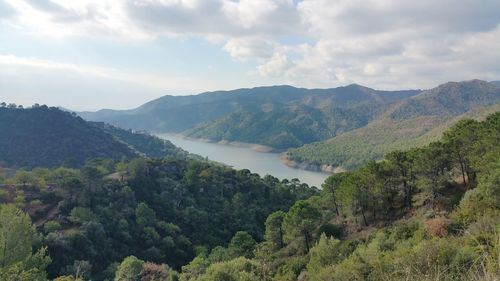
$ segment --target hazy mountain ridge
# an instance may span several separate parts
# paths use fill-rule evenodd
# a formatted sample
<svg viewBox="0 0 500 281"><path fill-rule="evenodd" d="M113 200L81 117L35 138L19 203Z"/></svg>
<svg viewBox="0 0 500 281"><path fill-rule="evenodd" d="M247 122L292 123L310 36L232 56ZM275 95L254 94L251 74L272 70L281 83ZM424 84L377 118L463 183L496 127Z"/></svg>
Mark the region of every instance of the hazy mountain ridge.
<svg viewBox="0 0 500 281"><path fill-rule="evenodd" d="M288 86L275 86L212 92L189 96L165 96L145 104L135 109L122 111L103 110L93 113L84 111L79 115L91 121L102 121L126 128L142 129L154 132L181 132L191 137L208 138L214 140L224 140L260 143L282 149L299 146L303 144L328 138L336 135L338 131L347 131L364 125L377 114L382 106L398 100L410 97L420 92L419 90L396 91L380 91L353 84L348 86L328 89L307 89ZM279 120L276 125L268 123ZM252 125L242 127L242 123Z"/></svg>

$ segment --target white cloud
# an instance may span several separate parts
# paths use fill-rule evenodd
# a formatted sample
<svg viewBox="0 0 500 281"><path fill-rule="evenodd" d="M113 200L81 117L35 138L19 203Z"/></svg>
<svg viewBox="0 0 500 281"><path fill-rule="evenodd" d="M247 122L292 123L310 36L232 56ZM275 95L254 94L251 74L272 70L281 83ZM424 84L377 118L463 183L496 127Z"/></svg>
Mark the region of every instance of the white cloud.
<svg viewBox="0 0 500 281"><path fill-rule="evenodd" d="M280 76L291 66L291 62L290 62L285 54L281 53L275 53L266 63L259 66L258 67L258 71L260 75L265 76Z"/></svg>
<svg viewBox="0 0 500 281"><path fill-rule="evenodd" d="M259 75L281 78L283 82L301 86L320 87L336 86L352 82L384 88L430 87L446 81L476 78L493 79L500 77L500 1L496 0L418 0L306 0L300 1L280 0L100 0L7 0L9 15L5 22L20 27L26 32L56 37L79 36L88 37L105 36L127 40L139 40L165 36L182 37L201 37L219 46L237 61L255 61Z"/></svg>

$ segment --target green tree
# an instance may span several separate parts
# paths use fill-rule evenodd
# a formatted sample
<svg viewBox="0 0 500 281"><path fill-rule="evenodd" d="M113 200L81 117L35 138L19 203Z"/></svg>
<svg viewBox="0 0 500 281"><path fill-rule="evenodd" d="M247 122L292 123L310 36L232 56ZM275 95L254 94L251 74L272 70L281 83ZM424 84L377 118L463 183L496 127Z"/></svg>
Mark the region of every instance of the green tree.
<svg viewBox="0 0 500 281"><path fill-rule="evenodd" d="M24 213L14 206L10 205L0 205L0 267L6 267L14 263L23 261L31 255L32 251L32 246L35 241L37 233L34 224L33 226L28 215Z"/></svg>
<svg viewBox="0 0 500 281"><path fill-rule="evenodd" d="M474 148L474 144L477 143L479 137L479 133L481 129L481 123L471 119L466 119L460 121L447 131L444 133L443 140L451 149L451 154L455 160L459 165L464 185L470 188L475 185L476 177L476 171L472 165L473 159L476 153Z"/></svg>
<svg viewBox="0 0 500 281"><path fill-rule="evenodd" d="M322 272L327 266L331 265L340 260L339 253L339 241L333 238L329 238L323 233L320 237L318 242L310 251L310 259L307 268L308 273L311 280L322 280Z"/></svg>
<svg viewBox="0 0 500 281"><path fill-rule="evenodd" d="M142 202L137 205L137 206L135 211L137 224L142 227L151 226L155 225L156 221L156 215L153 209L150 208L146 203Z"/></svg>
<svg viewBox="0 0 500 281"><path fill-rule="evenodd" d="M253 251L257 243L256 242L251 235L244 231L238 231L231 240L228 248L230 255L235 256L233 257L243 256L247 258L253 258Z"/></svg>
<svg viewBox="0 0 500 281"><path fill-rule="evenodd" d="M307 201L303 200L299 200L292 206L284 218L283 225L285 232L285 236L289 241L298 237L303 237L305 243L306 251L309 252L313 232L316 228L321 220L321 212L311 204Z"/></svg>
<svg viewBox="0 0 500 281"><path fill-rule="evenodd" d="M29 216L12 205L0 205L0 280L42 281L47 279L45 270L51 260L46 254L47 248L42 248L32 255L32 247L36 240L37 236L35 227L31 222Z"/></svg>
<svg viewBox="0 0 500 281"><path fill-rule="evenodd" d="M274 249L280 249L284 247L283 228L283 221L285 216L285 212L281 211L277 211L268 216L265 223L265 236L264 234L265 239L273 245Z"/></svg>
<svg viewBox="0 0 500 281"><path fill-rule="evenodd" d="M117 270L115 274L115 281L138 281L143 267L144 261L143 261L139 259L134 256L127 256L121 263L118 267Z"/></svg>
<svg viewBox="0 0 500 281"><path fill-rule="evenodd" d="M414 175L412 168L413 164L413 159L411 156L411 152L396 150L386 155L386 159L394 172L393 176L395 181L402 186L404 197L403 201L405 207L410 208L412 207L414 189L413 185Z"/></svg>

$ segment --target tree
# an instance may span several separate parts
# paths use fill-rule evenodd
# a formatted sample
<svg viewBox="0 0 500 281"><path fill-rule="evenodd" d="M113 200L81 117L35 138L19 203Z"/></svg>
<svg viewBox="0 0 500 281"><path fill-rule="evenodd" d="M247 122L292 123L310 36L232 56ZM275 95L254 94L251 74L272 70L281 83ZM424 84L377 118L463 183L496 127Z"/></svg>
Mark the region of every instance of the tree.
<svg viewBox="0 0 500 281"><path fill-rule="evenodd" d="M319 277L324 269L328 266L335 263L336 261L340 260L339 253L339 241L333 238L329 238L323 233L320 238L317 244L311 249L310 254L310 259L307 268L308 273L311 280L324 280Z"/></svg>
<svg viewBox="0 0 500 281"><path fill-rule="evenodd" d="M475 185L476 177L476 173L471 164L473 158L475 153L474 148L474 144L478 141L481 124L477 121L470 119L466 119L460 121L443 134L443 142L447 144L450 148L455 161L458 162L462 177L463 182L466 187L470 188Z"/></svg>
<svg viewBox="0 0 500 281"><path fill-rule="evenodd" d="M115 281L138 281L144 264L144 261L143 261L139 259L134 256L127 256L121 263L118 267L116 272L115 275Z"/></svg>
<svg viewBox="0 0 500 281"><path fill-rule="evenodd" d="M18 170L20 171L17 171L14 177L15 182L19 184L22 184L24 188L25 187L29 184L32 185L36 183L36 177L31 173L27 171L23 170Z"/></svg>
<svg viewBox="0 0 500 281"><path fill-rule="evenodd" d="M230 255L236 257L243 256L247 258L253 258L253 251L257 243L256 242L251 235L244 231L238 231L232 238L228 248Z"/></svg>
<svg viewBox="0 0 500 281"><path fill-rule="evenodd" d="M289 241L297 237L302 236L304 240L307 252L309 252L312 235L317 226L321 219L321 212L311 204L307 201L303 200L299 200L292 206L284 218L283 224L285 231L286 237Z"/></svg>
<svg viewBox="0 0 500 281"><path fill-rule="evenodd" d="M364 185L362 174L364 172L360 170L356 170L356 171L349 173L347 177L342 182L338 191L338 196L344 210L349 214L355 217L357 222L357 217L360 213L366 227L368 223L366 216L366 213L370 204L372 203L372 196L369 192Z"/></svg>
<svg viewBox="0 0 500 281"><path fill-rule="evenodd" d="M30 256L32 252L32 246L36 237L36 231L35 227L31 222L29 216L18 209L14 206L10 205L0 205L0 267L4 268L17 262L21 262Z"/></svg>
<svg viewBox="0 0 500 281"><path fill-rule="evenodd" d="M153 226L156 222L156 215L153 209L149 208L149 207L146 203L142 202L137 205L135 212L136 216L136 221L139 226L144 227L149 226Z"/></svg>
<svg viewBox="0 0 500 281"><path fill-rule="evenodd" d="M418 150L415 166L417 177L418 185L430 195L431 202L433 206L438 195L438 191L446 185L449 180L450 176L451 162L450 164L449 150L447 145L441 142L433 142L426 147Z"/></svg>
<svg viewBox="0 0 500 281"><path fill-rule="evenodd" d="M413 160L410 152L403 152L405 151L396 150L386 155L386 159L391 166L394 172L394 177L397 183L401 184L403 188L404 198L404 206L408 208L412 207L413 196L414 190L412 183L412 181L414 178L412 171Z"/></svg>
<svg viewBox="0 0 500 281"><path fill-rule="evenodd" d="M337 216L340 216L340 214L337 196L336 191L340 186L340 185L347 175L346 173L338 173L328 177L322 185L323 190L328 192L331 193L334 207L336 212Z"/></svg>
<svg viewBox="0 0 500 281"><path fill-rule="evenodd" d="M285 216L285 212L281 211L277 211L268 216L265 223L265 233L264 237L268 242L272 243L274 249L280 249L284 247L283 230L283 221Z"/></svg>
<svg viewBox="0 0 500 281"><path fill-rule="evenodd" d="M29 216L12 205L0 205L0 280L42 281L47 279L45 270L51 261L49 257L46 255L47 247L40 248L35 254L32 254L32 246L37 238L35 226L31 222Z"/></svg>

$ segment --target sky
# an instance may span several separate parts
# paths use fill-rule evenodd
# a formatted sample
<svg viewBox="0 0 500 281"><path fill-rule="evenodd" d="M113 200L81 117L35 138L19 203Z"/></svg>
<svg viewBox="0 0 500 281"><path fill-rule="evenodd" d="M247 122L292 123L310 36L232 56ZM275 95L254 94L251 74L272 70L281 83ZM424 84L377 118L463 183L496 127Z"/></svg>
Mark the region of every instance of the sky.
<svg viewBox="0 0 500 281"><path fill-rule="evenodd" d="M119 109L132 108L163 95L185 95L209 91L282 84L311 88L327 88L356 83L377 89L427 89L446 82L475 79L500 80L500 0L220 0L0 0L0 101L11 102L28 106L36 103L61 106L75 110Z"/></svg>

